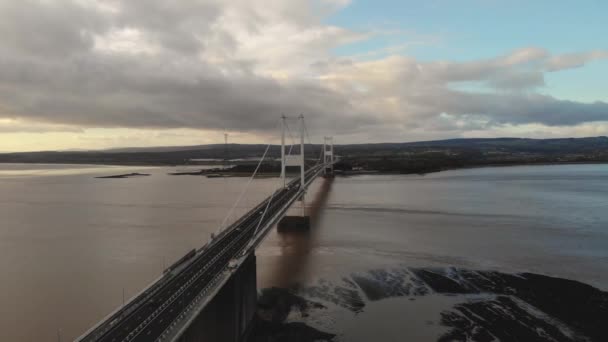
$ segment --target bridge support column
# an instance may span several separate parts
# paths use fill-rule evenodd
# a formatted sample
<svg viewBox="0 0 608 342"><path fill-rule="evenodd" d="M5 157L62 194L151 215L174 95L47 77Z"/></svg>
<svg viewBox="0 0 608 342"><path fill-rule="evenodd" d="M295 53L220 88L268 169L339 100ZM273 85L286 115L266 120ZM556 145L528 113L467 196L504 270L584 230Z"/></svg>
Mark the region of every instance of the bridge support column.
<svg viewBox="0 0 608 342"><path fill-rule="evenodd" d="M297 166L300 170L300 185L301 189L304 189L305 183L305 154L304 133L305 129L304 118L302 114L297 118L300 122L300 145L298 154L291 154L287 155L285 152L285 132L288 126L286 121L287 117L282 115L282 123L281 146L281 177L285 187L286 185L286 168L290 166Z"/></svg>
<svg viewBox="0 0 608 342"><path fill-rule="evenodd" d="M298 231L305 231L310 229L310 216L284 216L279 222L277 228L279 232Z"/></svg>
<svg viewBox="0 0 608 342"><path fill-rule="evenodd" d="M240 342L244 341L249 328L256 311L257 301L256 256L252 252L217 294L198 316L185 333L179 338L178 342Z"/></svg>
<svg viewBox="0 0 608 342"><path fill-rule="evenodd" d="M305 146L304 142L305 128L304 118L301 114L298 118L300 122L299 126L300 134L300 147L299 154L286 156L285 153L285 140L284 140L286 124L285 123L286 117L282 116L283 123L281 155L282 155L281 177L283 178L283 183L286 184L285 177L285 170L286 166L298 166L300 169L300 187L301 195L299 199L301 203L301 216L286 216L281 219L278 224L278 231L307 230L310 228L310 217L306 216L305 207L305 152L304 150Z"/></svg>
<svg viewBox="0 0 608 342"><path fill-rule="evenodd" d="M323 154L323 161L325 166L324 169L324 178L330 178L334 177L334 156L333 141L333 137L324 137Z"/></svg>

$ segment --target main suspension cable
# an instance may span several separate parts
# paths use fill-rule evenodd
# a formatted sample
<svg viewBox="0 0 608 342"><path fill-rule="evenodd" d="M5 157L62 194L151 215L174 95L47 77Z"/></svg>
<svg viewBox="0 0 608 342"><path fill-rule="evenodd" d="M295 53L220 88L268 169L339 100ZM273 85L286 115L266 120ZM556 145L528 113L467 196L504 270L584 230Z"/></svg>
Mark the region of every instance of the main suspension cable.
<svg viewBox="0 0 608 342"><path fill-rule="evenodd" d="M314 145L312 143L312 141L308 132L306 124L304 120L304 117L302 117L302 122L304 130L310 145L311 145L311 149ZM323 156L324 151L323 150L323 144L321 147L321 152L316 164L314 165L318 165L320 163Z"/></svg>
<svg viewBox="0 0 608 342"><path fill-rule="evenodd" d="M225 227L227 221L241 201L261 166L269 150L272 143L269 143L266 147L264 152L253 173L249 179L246 185L241 192L237 200L231 208L216 231L216 235L220 233Z"/></svg>
<svg viewBox="0 0 608 342"><path fill-rule="evenodd" d="M257 224L253 234L254 236L257 234L258 230L262 223L272 202L277 191L275 191L277 190L273 191L268 201L267 202L263 212ZM288 125L286 121L285 120L285 124L290 136L292 137L292 144L287 154L287 156L291 156L292 149L295 144L295 140L292 135ZM281 180L281 179L279 177L278 182L280 188Z"/></svg>
<svg viewBox="0 0 608 342"><path fill-rule="evenodd" d="M295 144L295 138L294 138L291 130L289 127L287 120L285 120L284 123L287 129L289 136L291 139L291 143L290 148L288 154L290 155Z"/></svg>

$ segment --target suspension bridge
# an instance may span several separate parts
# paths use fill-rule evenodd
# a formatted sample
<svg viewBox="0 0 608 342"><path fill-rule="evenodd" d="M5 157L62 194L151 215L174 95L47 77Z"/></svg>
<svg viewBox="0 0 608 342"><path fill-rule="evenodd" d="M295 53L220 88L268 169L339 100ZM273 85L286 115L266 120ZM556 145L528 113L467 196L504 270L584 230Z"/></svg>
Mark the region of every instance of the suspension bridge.
<svg viewBox="0 0 608 342"><path fill-rule="evenodd" d="M230 224L223 222L207 244L190 252L166 269L163 275L133 298L99 322L75 341L82 342L109 342L178 341L182 342L197 341L242 341L256 310L257 296L255 250L274 226L293 226L299 229L306 229L309 221L304 212L305 189L320 175L333 176L334 157L333 138L325 137L319 160L312 166L306 167L305 152L305 136L307 132L303 115L297 117L299 124L300 145L295 154L292 148L286 149L286 132L290 132L286 116L281 117L281 186L253 208ZM298 216L285 216L289 208L298 200L302 202L302 214ZM288 181L286 173L288 167L299 167L299 176ZM248 183L254 179L268 152L269 144ZM237 206L244 193L243 191L230 211Z"/></svg>

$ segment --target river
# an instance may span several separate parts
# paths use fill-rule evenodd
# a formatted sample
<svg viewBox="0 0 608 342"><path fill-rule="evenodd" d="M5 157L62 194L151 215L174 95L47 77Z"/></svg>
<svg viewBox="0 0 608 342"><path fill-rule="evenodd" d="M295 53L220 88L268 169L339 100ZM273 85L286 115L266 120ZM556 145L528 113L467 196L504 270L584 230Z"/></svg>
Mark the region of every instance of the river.
<svg viewBox="0 0 608 342"><path fill-rule="evenodd" d="M315 221L312 234L304 236L280 235L273 231L258 250L258 282L260 288L272 286L338 284L346 278L380 270L423 267L450 267L507 272L532 272L580 281L608 291L608 165L561 165L466 169L424 175L366 175L336 178L330 183L321 179L314 182L309 191L310 211ZM162 269L191 249L202 245L219 226L247 183L247 178L206 178L198 176L168 176L176 168L100 166L0 164L0 270L3 276L0 288L0 341L70 341L161 274ZM389 322L384 318L402 314L409 318L408 336L415 340L433 340L444 330L428 308L454 300L453 298L430 298L414 301L401 298L366 303L366 310L357 313L331 308L308 319L309 323L337 333L339 341L367 341L366 331L383 331L385 341L403 335L402 322ZM272 191L279 183L278 178L255 179L228 221L237 217ZM130 172L150 173L150 176L121 179L99 179L94 177Z"/></svg>

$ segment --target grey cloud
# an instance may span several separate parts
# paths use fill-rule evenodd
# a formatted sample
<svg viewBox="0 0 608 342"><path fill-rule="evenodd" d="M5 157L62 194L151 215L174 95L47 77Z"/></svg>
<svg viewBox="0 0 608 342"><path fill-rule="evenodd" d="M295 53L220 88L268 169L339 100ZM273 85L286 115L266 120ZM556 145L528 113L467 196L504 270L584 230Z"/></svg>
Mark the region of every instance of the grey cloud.
<svg viewBox="0 0 608 342"><path fill-rule="evenodd" d="M15 54L22 58L60 58L73 53L89 51L93 44L93 34L103 32L107 26L104 17L93 11L70 1L64 2L24 0L22 1L0 1L0 44L3 54Z"/></svg>
<svg viewBox="0 0 608 342"><path fill-rule="evenodd" d="M460 130L488 128L493 125L538 123L549 126L574 125L586 122L608 121L608 104L604 102L589 103L561 100L545 95L538 94L534 90L545 85L544 71L546 64L555 59L540 49L522 49L505 56L494 59L466 62L419 62L410 58L402 58L391 64L397 78L394 84L380 86L372 90L371 96L398 98L402 109L409 114L403 119L410 119L423 126L428 125L444 129L453 128L453 121L448 124L442 114L450 114L450 121L459 120ZM469 89L486 88L486 89L464 91L461 87L452 85L467 84ZM596 58L600 55L595 53Z"/></svg>
<svg viewBox="0 0 608 342"><path fill-rule="evenodd" d="M116 14L98 13L98 20L89 19L96 10L92 7L82 7L69 2L43 4L31 2L21 6L10 5L10 12L24 14L5 17L0 39L19 31L19 40L0 43L0 102L14 115L27 119L85 126L159 128L178 128L182 127L260 131L267 129L283 113L306 113L310 116L324 117L357 115L347 99L313 82L303 81L278 82L269 78L254 75L247 61L234 61L231 66L240 65L240 72L226 73L190 54L204 48L203 39L211 34L226 35L225 31L211 33L221 10L220 2L202 2L178 3L163 1L129 1L116 4L120 11ZM127 27L139 30L159 43L162 50L151 56L134 56L99 52L93 48L91 36ZM60 56L58 51L78 52ZM49 40L44 47L37 43L44 39ZM222 38L230 44L230 36ZM364 116L358 122L369 121Z"/></svg>
<svg viewBox="0 0 608 342"><path fill-rule="evenodd" d="M547 71L557 71L561 70L581 67L590 61L601 59L608 59L608 51L599 50L590 52L580 53L567 54L551 57L547 62Z"/></svg>
<svg viewBox="0 0 608 342"><path fill-rule="evenodd" d="M181 65L172 67L169 61L147 61L132 57L103 56L93 58L89 56L50 66L32 63L24 64L17 61L9 63L11 70L4 79L11 81L0 86L11 111L21 117L43 121L67 123L86 126L118 127L179 128L183 127L217 129L254 130L268 129L282 113L304 113L317 118L330 117L335 114L355 112L346 99L316 84L300 81L282 84L270 79L248 75L226 77L213 68L194 65Z"/></svg>
<svg viewBox="0 0 608 342"><path fill-rule="evenodd" d="M152 0L119 1L117 6L121 9L114 19L116 26L126 28L135 28L147 33L154 40L167 49L182 53L194 54L205 47L201 43L200 36L207 36L212 32L211 26L221 13L220 3L208 1L174 1Z"/></svg>
<svg viewBox="0 0 608 342"><path fill-rule="evenodd" d="M102 10L94 5L68 1L0 1L0 107L5 108L4 115L33 121L89 127L175 128L225 129L242 131L263 132L273 128L280 114L307 114L312 127L346 135L362 132L371 136L383 126L391 126L391 130L421 129L430 125L439 130L476 129L507 123L541 123L547 125L567 125L608 119L607 103L586 104L560 100L536 94L534 90L544 85L544 72L578 65L592 59L606 57L601 53L551 57L545 49L525 48L496 58L462 63L450 62L419 62L412 58L386 59L367 69L356 61L331 57L328 51L335 45L352 38L342 30L324 29L317 14L307 1L270 1L263 7L254 7L249 1L163 1L159 0L108 2L118 10ZM232 15L250 35L264 31L269 24L285 25L289 23L299 30L312 29L302 40L310 45L283 55L283 46L272 47L281 51L281 60L303 65L307 72L283 78L267 76L274 70L262 70L272 58L271 52L261 51L255 56L238 56L239 38L224 21ZM151 53L140 53L100 50L95 42L111 33L132 28L157 49ZM449 87L462 82L474 82L490 88L490 93L457 91ZM335 81L316 78L342 71L355 76L344 81ZM389 73L371 77L382 65L388 65ZM215 59L200 56L210 51ZM280 75L283 64L275 68Z"/></svg>
<svg viewBox="0 0 608 342"><path fill-rule="evenodd" d="M542 49L534 48L527 48L514 51L509 54L496 58L491 59L457 63L455 62L442 62L430 63L423 68L429 70L430 77L438 82L483 82L492 87L499 89L527 89L536 88L544 85L544 75L542 71L542 64L548 56L548 52Z"/></svg>
<svg viewBox="0 0 608 342"><path fill-rule="evenodd" d="M503 73L495 75L489 78L488 83L491 86L498 89L520 90L541 87L545 85L545 82L543 73L538 71L525 71L523 72L519 72Z"/></svg>
<svg viewBox="0 0 608 342"><path fill-rule="evenodd" d="M497 94L476 94L449 90L445 90L437 94L412 97L408 100L427 108L427 120L432 112L438 118L443 112L470 122L472 126L464 127L468 129L478 129L481 121L487 126L503 124L521 124L538 123L553 126L575 125L583 122L608 121L608 103L602 102L597 102L590 104L580 103L572 101L559 100L549 96L525 93Z"/></svg>

